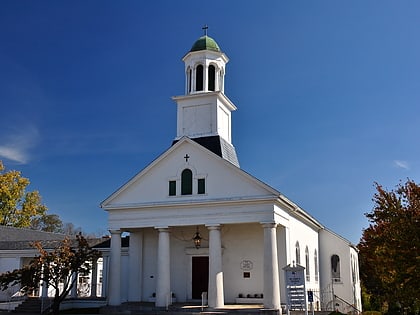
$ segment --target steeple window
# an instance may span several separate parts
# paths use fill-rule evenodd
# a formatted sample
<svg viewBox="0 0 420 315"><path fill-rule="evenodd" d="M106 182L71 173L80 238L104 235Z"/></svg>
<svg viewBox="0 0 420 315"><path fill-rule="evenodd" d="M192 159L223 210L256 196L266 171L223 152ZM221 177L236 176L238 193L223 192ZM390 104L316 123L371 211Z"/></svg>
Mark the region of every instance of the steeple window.
<svg viewBox="0 0 420 315"><path fill-rule="evenodd" d="M198 65L196 68L196 91L203 91L203 81L204 75L203 77L204 70L203 65Z"/></svg>
<svg viewBox="0 0 420 315"><path fill-rule="evenodd" d="M181 174L181 195L191 195L192 193L192 183L193 175L191 170L189 169L184 169Z"/></svg>
<svg viewBox="0 0 420 315"><path fill-rule="evenodd" d="M215 91L216 81L215 83L216 75L216 69L214 65L210 65L208 69L208 90L211 91Z"/></svg>

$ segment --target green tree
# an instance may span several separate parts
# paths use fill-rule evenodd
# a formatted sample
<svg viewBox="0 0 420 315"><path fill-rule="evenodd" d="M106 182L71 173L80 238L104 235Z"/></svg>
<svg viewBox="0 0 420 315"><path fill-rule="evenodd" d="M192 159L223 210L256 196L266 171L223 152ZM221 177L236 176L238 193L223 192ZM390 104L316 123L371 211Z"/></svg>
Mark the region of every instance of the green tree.
<svg viewBox="0 0 420 315"><path fill-rule="evenodd" d="M370 296L372 305L387 305L389 313L395 314L399 312L414 314L419 310L420 302L420 192L420 186L408 179L406 183L400 183L394 190L388 191L376 183L376 192L373 197L374 205L373 210L365 215L370 222L369 228L365 229L358 247L360 251L360 265L361 277L363 284Z"/></svg>
<svg viewBox="0 0 420 315"><path fill-rule="evenodd" d="M43 215L37 216L33 218L32 217L30 228L36 230L44 231L47 232L59 233L63 233L63 223L57 214L45 214Z"/></svg>
<svg viewBox="0 0 420 315"><path fill-rule="evenodd" d="M82 235L78 235L72 240L67 238L59 242L57 247L51 250L45 249L40 242L36 242L32 245L39 251L39 256L35 257L29 264L19 269L4 273L0 275L0 288L5 291L11 286L19 284L24 291L29 292L38 287L41 281L46 282L49 288L53 288L55 292L51 309L52 314L58 315L61 302L63 301L70 292L73 286L76 282L76 278L71 275L76 272L80 275L84 276L88 275L91 269L91 262L96 260L99 256L99 251L90 248L87 240ZM71 245L75 242L75 246Z"/></svg>
<svg viewBox="0 0 420 315"><path fill-rule="evenodd" d="M3 225L17 227L30 227L32 219L36 217L46 215L47 207L41 203L41 197L38 191L25 191L30 182L27 178L22 177L20 172L12 170L6 172L1 160L0 162L0 225Z"/></svg>

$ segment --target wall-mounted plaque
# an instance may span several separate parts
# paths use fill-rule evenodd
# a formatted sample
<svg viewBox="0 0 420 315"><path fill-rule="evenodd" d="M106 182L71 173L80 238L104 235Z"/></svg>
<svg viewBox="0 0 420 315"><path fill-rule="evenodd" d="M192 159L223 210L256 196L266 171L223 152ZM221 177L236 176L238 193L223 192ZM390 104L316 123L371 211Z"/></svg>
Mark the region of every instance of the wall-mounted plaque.
<svg viewBox="0 0 420 315"><path fill-rule="evenodd" d="M240 264L240 268L245 271L249 271L253 269L253 262L249 260L242 260Z"/></svg>

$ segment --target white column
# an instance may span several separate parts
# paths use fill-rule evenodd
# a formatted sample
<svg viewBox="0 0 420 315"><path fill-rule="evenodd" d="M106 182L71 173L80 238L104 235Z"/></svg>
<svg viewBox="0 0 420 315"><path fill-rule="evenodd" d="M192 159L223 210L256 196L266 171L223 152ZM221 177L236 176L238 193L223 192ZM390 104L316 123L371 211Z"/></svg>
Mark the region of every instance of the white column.
<svg viewBox="0 0 420 315"><path fill-rule="evenodd" d="M208 91L208 81L209 83L208 77L209 70L208 72L208 70L209 64L207 60L204 65L203 63L203 91Z"/></svg>
<svg viewBox="0 0 420 315"><path fill-rule="evenodd" d="M206 226L209 230L209 276L208 299L208 306L212 308L220 308L224 307L224 295L223 280L222 257L222 249L221 240L220 225L215 225L213 226Z"/></svg>
<svg viewBox="0 0 420 315"><path fill-rule="evenodd" d="M47 298L48 296L48 283L46 281L42 281L41 290L41 297L43 298Z"/></svg>
<svg viewBox="0 0 420 315"><path fill-rule="evenodd" d="M108 284L109 266L109 256L104 256L103 254L102 261L102 278L101 293L101 297L107 297L108 291Z"/></svg>
<svg viewBox="0 0 420 315"><path fill-rule="evenodd" d="M70 297L73 298L77 298L78 294L77 292L78 286L78 274L77 272L73 272L70 277L71 277L71 282L72 280L73 285L70 292Z"/></svg>
<svg viewBox="0 0 420 315"><path fill-rule="evenodd" d="M97 280L98 276L97 273L98 269L97 267L98 263L98 259L94 259L92 263L92 271L91 269L92 274L91 287L90 293L90 297L92 297L96 298L97 296Z"/></svg>
<svg viewBox="0 0 420 315"><path fill-rule="evenodd" d="M185 78L185 95L186 95L190 94L188 92L189 75L188 71L189 71L188 69L190 68L186 67Z"/></svg>
<svg viewBox="0 0 420 315"><path fill-rule="evenodd" d="M280 291L279 284L278 261L277 245L276 230L276 223L262 223L264 230L264 298L264 307L272 309L279 309L281 313Z"/></svg>
<svg viewBox="0 0 420 315"><path fill-rule="evenodd" d="M48 283L44 280L42 280L40 284L40 297L44 298L48 297ZM43 272L42 270L42 275L44 275ZM43 267L42 268L43 270Z"/></svg>
<svg viewBox="0 0 420 315"><path fill-rule="evenodd" d="M196 92L196 68L198 64L196 64L191 66L192 71L191 88L191 93Z"/></svg>
<svg viewBox="0 0 420 315"><path fill-rule="evenodd" d="M129 288L128 292L129 296L129 301L137 302L141 301L142 291L141 293L142 281L142 251L143 231L137 232L130 232L129 257L129 275L128 284Z"/></svg>
<svg viewBox="0 0 420 315"><path fill-rule="evenodd" d="M163 227L158 229L158 243L157 264L157 268L156 301L155 303L156 307L165 307L169 298L170 300L170 246L169 227Z"/></svg>
<svg viewBox="0 0 420 315"><path fill-rule="evenodd" d="M110 261L109 275L108 296L108 304L112 306L121 305L121 230L110 230L111 236Z"/></svg>

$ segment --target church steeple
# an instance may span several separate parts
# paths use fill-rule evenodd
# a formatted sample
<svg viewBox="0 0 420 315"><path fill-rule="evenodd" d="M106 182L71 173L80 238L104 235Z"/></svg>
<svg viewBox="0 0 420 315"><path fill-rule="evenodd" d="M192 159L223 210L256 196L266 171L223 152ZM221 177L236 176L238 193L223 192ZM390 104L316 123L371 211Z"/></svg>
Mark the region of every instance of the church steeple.
<svg viewBox="0 0 420 315"><path fill-rule="evenodd" d="M183 60L185 64L186 78L186 94L215 91L219 91L224 92L224 85L225 65L229 60L225 54L220 49L217 43L211 37L204 35L197 40L193 45L191 49L185 56Z"/></svg>
<svg viewBox="0 0 420 315"><path fill-rule="evenodd" d="M229 59L221 50L216 41L207 35L207 27L204 27L205 34L196 41L190 50L182 59L185 65L185 95L172 97L177 104L177 134L175 141L182 137L186 136L198 142L220 156L239 166L235 150L232 144L231 127L231 112L236 110L236 106L224 95L224 87L225 67Z"/></svg>

